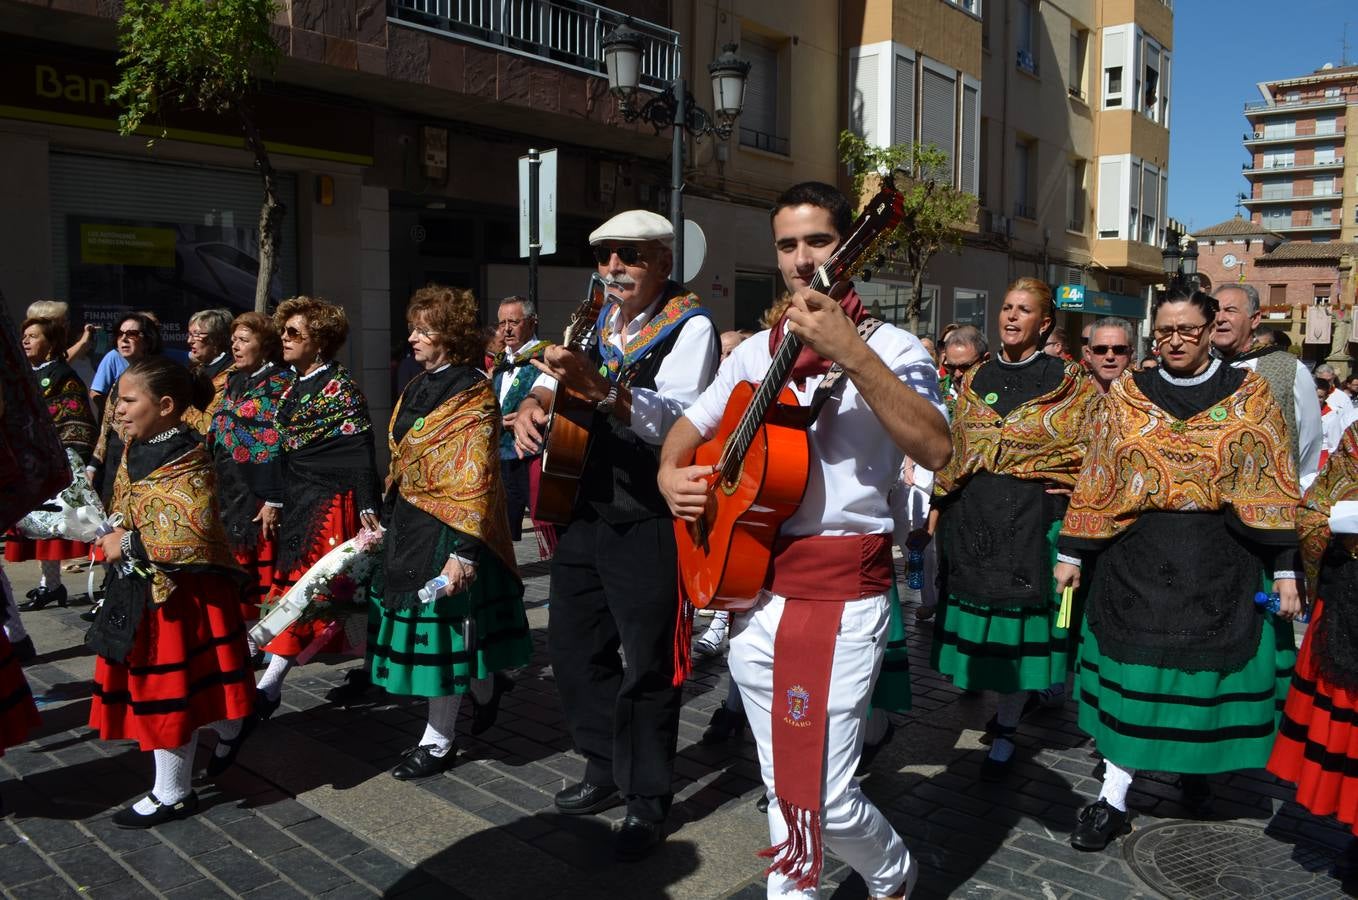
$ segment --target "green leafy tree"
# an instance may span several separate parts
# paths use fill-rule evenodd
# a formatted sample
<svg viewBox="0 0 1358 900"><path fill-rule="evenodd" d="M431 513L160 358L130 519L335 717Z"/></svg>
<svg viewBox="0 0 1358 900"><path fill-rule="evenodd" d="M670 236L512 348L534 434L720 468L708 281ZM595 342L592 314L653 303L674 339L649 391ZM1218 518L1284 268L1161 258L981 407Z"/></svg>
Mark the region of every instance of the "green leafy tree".
<svg viewBox="0 0 1358 900"><path fill-rule="evenodd" d="M892 237L897 247L886 254L888 262L898 266L910 275L913 289L907 308L907 327L913 333L918 333L924 280L929 262L939 251L960 252L963 226L974 220L978 198L954 187L948 157L932 144L909 143L876 148L851 130L841 131L839 142L840 159L848 166L854 196L862 199L866 190L883 177L891 174L904 199L904 219Z"/></svg>
<svg viewBox="0 0 1358 900"><path fill-rule="evenodd" d="M158 122L162 138L167 133L161 118L167 109L195 109L238 118L247 147L254 154L256 168L262 179L264 195L259 218L259 267L254 308L261 312L267 311L270 284L274 275L285 207L279 200L276 176L249 101L257 74L271 72L281 55L269 28L277 7L274 0L125 0L118 26L119 80L111 96L124 107L119 119L119 132L126 137L145 128L153 133Z"/></svg>

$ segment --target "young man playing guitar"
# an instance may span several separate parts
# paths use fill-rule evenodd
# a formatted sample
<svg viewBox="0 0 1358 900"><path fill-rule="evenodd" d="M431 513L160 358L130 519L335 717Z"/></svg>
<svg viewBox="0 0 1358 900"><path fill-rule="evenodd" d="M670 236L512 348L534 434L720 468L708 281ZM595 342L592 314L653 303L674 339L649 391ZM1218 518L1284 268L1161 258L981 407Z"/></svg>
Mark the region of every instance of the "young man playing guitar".
<svg viewBox="0 0 1358 900"><path fill-rule="evenodd" d="M551 566L549 652L565 715L576 748L586 759L585 778L555 795L557 811L568 814L596 813L624 797L628 810L614 847L620 859L637 859L659 841L671 800L681 694L676 684L676 628L679 617L675 538L671 517L656 482L658 448L668 430L710 382L719 358L717 333L697 297L671 279L673 230L666 218L635 209L617 215L591 234L590 241L608 292L587 355L555 344L536 365L543 373L513 420L516 443L524 456L537 451L559 382L596 406L590 444L571 521L560 536Z"/></svg>
<svg viewBox="0 0 1358 900"><path fill-rule="evenodd" d="M790 331L804 344L789 382L801 406L808 406L833 362L844 374L807 431L810 454L807 485L800 507L782 523L766 583L743 628L731 641L730 670L741 690L771 803L768 815L772 842L768 897L816 897L824 844L861 874L874 897L905 897L918 874L902 840L854 782L873 683L880 668L889 621L892 516L887 497L900 475L904 453L931 470L942 467L953 452L932 361L916 337L885 323L862 338L863 305L846 282L832 288L838 300L810 288L851 228L849 203L835 187L810 181L793 187L780 197L771 216L778 265L793 296L783 321L740 345L722 366L714 382L672 428L661 452L659 485L675 516L691 522L706 509L714 467L689 465L696 450L716 429L735 386L764 379L778 345Z"/></svg>

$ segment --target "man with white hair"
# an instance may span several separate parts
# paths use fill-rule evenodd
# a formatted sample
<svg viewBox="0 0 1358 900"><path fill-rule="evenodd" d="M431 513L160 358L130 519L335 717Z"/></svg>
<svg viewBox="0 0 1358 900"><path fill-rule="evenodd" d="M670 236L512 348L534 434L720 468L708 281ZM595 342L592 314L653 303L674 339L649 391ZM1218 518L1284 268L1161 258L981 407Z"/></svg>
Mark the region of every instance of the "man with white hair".
<svg viewBox="0 0 1358 900"><path fill-rule="evenodd" d="M495 328L503 343L503 350L496 354L492 368L492 381L500 402L503 428L499 452L502 479L505 486L509 523L512 540L517 541L522 537L522 521L526 509L531 513L535 505L541 469L541 453L519 455L515 447L513 424L519 405L532 389L540 375L530 362L541 357L550 343L537 337L538 318L535 304L527 298L515 295L503 298L499 305ZM555 547L555 530L549 523L535 523L540 552L545 558Z"/></svg>
<svg viewBox="0 0 1358 900"><path fill-rule="evenodd" d="M1272 346L1258 346L1254 338L1261 318L1258 292L1251 284L1233 283L1218 287L1213 295L1220 306L1211 335L1213 346L1233 367L1254 370L1268 382L1288 428L1293 458L1297 465L1300 485L1303 492L1317 474L1323 439L1320 409L1311 372L1291 353Z"/></svg>
<svg viewBox="0 0 1358 900"><path fill-rule="evenodd" d="M657 485L658 450L670 428L713 378L719 358L717 331L698 298L673 280L673 231L668 219L644 210L631 210L613 217L590 235L593 253L609 294L595 326L597 337L587 355L556 344L533 364L544 373L519 406L513 425L520 454L538 453L547 416L559 381L596 404L591 446L571 520L559 540L551 566L549 652L562 705L575 747L587 760L583 779L555 794L555 806L563 815L599 812L624 797L627 811L614 846L620 859L638 859L660 841L671 800L683 670L676 638L680 615L676 546L671 515Z"/></svg>
<svg viewBox="0 0 1358 900"><path fill-rule="evenodd" d="M1084 349L1085 361L1101 393L1107 393L1113 381L1117 380L1130 365L1135 347L1135 329L1128 320L1116 317L1106 317L1098 320L1089 327Z"/></svg>

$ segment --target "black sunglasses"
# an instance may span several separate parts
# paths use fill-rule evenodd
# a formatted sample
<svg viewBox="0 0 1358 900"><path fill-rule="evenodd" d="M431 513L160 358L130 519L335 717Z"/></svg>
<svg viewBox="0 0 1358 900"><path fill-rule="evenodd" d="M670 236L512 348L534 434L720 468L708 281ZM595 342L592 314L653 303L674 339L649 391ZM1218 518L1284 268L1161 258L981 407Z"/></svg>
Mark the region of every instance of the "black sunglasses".
<svg viewBox="0 0 1358 900"><path fill-rule="evenodd" d="M1128 355L1130 349L1128 345L1095 345L1090 348L1093 355L1100 356L1106 355L1110 352L1119 356Z"/></svg>
<svg viewBox="0 0 1358 900"><path fill-rule="evenodd" d="M630 266L635 265L644 257L640 248L632 245L626 245L610 246L601 244L592 246L594 257L599 265L607 265L611 260L612 255L616 253L623 264Z"/></svg>

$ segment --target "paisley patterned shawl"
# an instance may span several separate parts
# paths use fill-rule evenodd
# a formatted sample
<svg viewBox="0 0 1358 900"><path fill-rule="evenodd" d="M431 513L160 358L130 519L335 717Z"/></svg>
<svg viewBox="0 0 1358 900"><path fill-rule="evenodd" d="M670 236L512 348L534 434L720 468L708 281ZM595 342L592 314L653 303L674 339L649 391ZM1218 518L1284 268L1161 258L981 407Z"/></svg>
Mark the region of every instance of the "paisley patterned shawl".
<svg viewBox="0 0 1358 900"><path fill-rule="evenodd" d="M282 436L285 450L296 451L336 436L359 434L372 428L365 397L349 372L337 363L333 363L328 379L321 374L309 381L295 380L282 393L276 420Z"/></svg>
<svg viewBox="0 0 1358 900"><path fill-rule="evenodd" d="M701 306L698 296L690 291L672 295L650 320L626 344L622 352L610 341L614 332L610 324L615 310L620 303L614 299L605 304L600 313L595 330L599 336L598 345L608 378L615 379L646 354L649 349L663 340L690 317L697 315L710 316L710 312ZM669 282L666 289L678 289L679 285Z"/></svg>
<svg viewBox="0 0 1358 900"><path fill-rule="evenodd" d="M151 582L153 603L165 603L173 590L173 572L164 568L211 566L233 570L238 568L230 551L225 530L219 516L215 492L215 475L205 448L196 444L192 450L169 462L139 481L132 481L127 470L127 454L123 456L115 481L111 509L122 514L125 527L136 531L155 569Z"/></svg>
<svg viewBox="0 0 1358 900"><path fill-rule="evenodd" d="M1343 500L1358 500L1358 421L1346 428L1339 449L1329 457L1327 463L1307 490L1297 514L1297 525L1307 585L1313 602L1316 598L1321 562L1332 536L1328 521L1334 505ZM1331 607L1327 604L1326 615L1330 614Z"/></svg>
<svg viewBox="0 0 1358 900"><path fill-rule="evenodd" d="M82 461L88 461L97 438L95 421L89 403L86 387L79 377L66 363L58 361L44 370L36 372L45 402L52 418L63 446L75 451Z"/></svg>
<svg viewBox="0 0 1358 900"><path fill-rule="evenodd" d="M934 491L941 498L959 490L976 472L985 471L1027 480L1042 480L1068 487L1073 485L1085 457L1085 426L1100 395L1094 382L1075 364L1066 365L1062 380L1055 390L1020 405L1003 419L972 390L972 380L979 367L974 367L966 374L954 407L951 428L954 451L949 464L937 473Z"/></svg>
<svg viewBox="0 0 1358 900"><path fill-rule="evenodd" d="M391 459L388 487L395 484L405 500L453 529L481 540L498 558L508 572L519 578L506 515L506 498L499 470L498 446L500 426L499 404L489 381L484 381L453 396L411 427L398 443L390 432L399 415L402 402L398 401L387 433Z"/></svg>
<svg viewBox="0 0 1358 900"><path fill-rule="evenodd" d="M281 437L275 422L281 396L296 376L290 369L275 368L264 375L245 382L243 391L223 392L212 421L209 441L215 455L226 454L236 463L263 464L277 459L281 448Z"/></svg>
<svg viewBox="0 0 1358 900"><path fill-rule="evenodd" d="M1248 371L1240 389L1214 406L1182 421L1153 404L1127 375L1114 382L1094 418L1088 456L1075 487L1062 529L1063 537L1099 541L1119 536L1143 511L1215 511L1230 505L1244 526L1264 531L1290 531L1295 528L1299 489L1295 465L1291 459L1286 426L1264 378Z"/></svg>
<svg viewBox="0 0 1358 900"><path fill-rule="evenodd" d="M213 395L206 410L199 410L195 407L190 407L186 412L183 418L184 423L190 426L201 435L206 436L216 414L222 403L226 387L230 377L235 371L234 365L228 364L220 371L212 375Z"/></svg>

